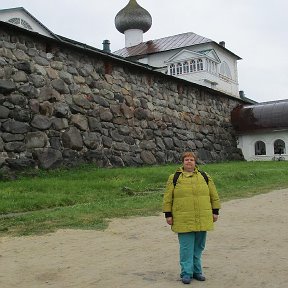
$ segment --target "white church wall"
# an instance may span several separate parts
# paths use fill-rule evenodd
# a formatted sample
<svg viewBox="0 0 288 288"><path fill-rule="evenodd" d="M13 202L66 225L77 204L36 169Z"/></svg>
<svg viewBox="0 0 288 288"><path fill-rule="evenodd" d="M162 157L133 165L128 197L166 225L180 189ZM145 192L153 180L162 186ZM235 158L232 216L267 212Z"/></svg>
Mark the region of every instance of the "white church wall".
<svg viewBox="0 0 288 288"><path fill-rule="evenodd" d="M211 74L205 71L206 72L196 72L188 74L177 75L179 78L187 80L191 82L194 82L201 85L214 89L218 90L218 85L214 85L211 83L215 82L219 82L218 79L218 77ZM208 80L208 81L203 80L205 79ZM211 82L208 82L209 80Z"/></svg>
<svg viewBox="0 0 288 288"><path fill-rule="evenodd" d="M230 80L232 79L228 79L220 77L218 79L219 84L218 84L216 89L227 94L229 94L235 97L239 98L239 88L238 83Z"/></svg>
<svg viewBox="0 0 288 288"><path fill-rule="evenodd" d="M238 81L237 62L237 58L231 54L222 49L217 45L213 43L209 43L208 45L213 49L215 50L217 54L221 61L221 63L226 62L230 70L232 78L229 78L224 76L219 73L219 84L217 88L219 91L230 94L238 98L239 98L239 88ZM217 72L220 72L220 63L219 67L219 71Z"/></svg>
<svg viewBox="0 0 288 288"><path fill-rule="evenodd" d="M213 48L216 52L218 56L221 60L221 62L225 61L228 65L230 69L233 81L238 82L237 65L237 58L231 54L222 49L218 46L211 44L211 49ZM236 63L236 67L235 65Z"/></svg>
<svg viewBox="0 0 288 288"><path fill-rule="evenodd" d="M169 59L177 53L183 49L177 49L175 50L171 50L162 52L149 55L148 56L148 64L154 67L162 67L165 65L167 65L166 62Z"/></svg>
<svg viewBox="0 0 288 288"><path fill-rule="evenodd" d="M238 135L238 146L242 151L245 160L250 161L265 161L278 160L279 156L283 161L283 158L288 161L288 130L284 130L282 131L273 131L262 133L258 133L242 135ZM285 144L285 153L280 155L278 154L274 155L274 142L279 139L283 140ZM255 144L257 141L261 141L265 143L266 151L266 155L255 155Z"/></svg>
<svg viewBox="0 0 288 288"><path fill-rule="evenodd" d="M206 43L195 46L189 47L185 47L185 50L189 50L195 52L207 49L214 49L222 62L225 61L229 67L231 73L232 79L231 79L220 74L220 64L218 64L218 70L216 76L207 71L195 72L187 74L177 75L174 76L183 79L214 89L235 97L239 98L238 76L237 73L237 58L229 53L220 48L213 43ZM152 66L162 68L158 71L160 71L167 74L167 69L162 69L163 66L167 65L166 61L184 49L180 48L182 49L177 49L153 54L146 56L138 61Z"/></svg>

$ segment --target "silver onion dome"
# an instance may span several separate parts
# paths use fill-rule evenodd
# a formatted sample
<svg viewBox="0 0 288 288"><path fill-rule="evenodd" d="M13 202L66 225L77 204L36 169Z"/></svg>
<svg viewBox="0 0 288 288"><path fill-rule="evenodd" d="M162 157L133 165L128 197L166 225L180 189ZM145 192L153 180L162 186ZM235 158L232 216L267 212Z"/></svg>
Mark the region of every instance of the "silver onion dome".
<svg viewBox="0 0 288 288"><path fill-rule="evenodd" d="M128 4L121 10L119 11L115 17L115 25L117 30L123 34L124 34L124 32L130 29L138 29L143 31L143 33L147 32L150 28L152 24L152 18L149 12L143 8L138 4L136 0L130 0Z"/></svg>

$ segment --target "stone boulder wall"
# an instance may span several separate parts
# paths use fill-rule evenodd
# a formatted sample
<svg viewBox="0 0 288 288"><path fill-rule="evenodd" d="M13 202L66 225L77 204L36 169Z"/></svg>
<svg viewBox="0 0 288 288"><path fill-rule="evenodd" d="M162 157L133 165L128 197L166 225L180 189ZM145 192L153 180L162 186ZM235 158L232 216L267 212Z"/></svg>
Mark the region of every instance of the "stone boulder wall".
<svg viewBox="0 0 288 288"><path fill-rule="evenodd" d="M101 167L114 166L131 166L160 164L178 162L183 151L190 150L197 152L200 160L205 162L242 159L242 155L236 147L236 141L230 119L230 111L241 101L209 89L152 71L141 66L94 51L90 52L75 46L48 39L36 34L13 28L3 30L0 25L0 166L4 169L42 168L47 169L58 167L62 165L71 166L83 163L94 163Z"/></svg>

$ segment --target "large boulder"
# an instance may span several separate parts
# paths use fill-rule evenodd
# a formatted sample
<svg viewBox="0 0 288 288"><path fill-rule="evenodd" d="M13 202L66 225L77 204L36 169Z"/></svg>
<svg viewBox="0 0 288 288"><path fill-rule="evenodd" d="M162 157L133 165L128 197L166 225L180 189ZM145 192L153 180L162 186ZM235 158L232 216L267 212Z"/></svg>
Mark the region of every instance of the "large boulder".
<svg viewBox="0 0 288 288"><path fill-rule="evenodd" d="M77 128L73 127L70 127L67 131L63 132L62 137L63 146L66 148L68 148L74 150L81 150L83 147L83 140L80 132Z"/></svg>

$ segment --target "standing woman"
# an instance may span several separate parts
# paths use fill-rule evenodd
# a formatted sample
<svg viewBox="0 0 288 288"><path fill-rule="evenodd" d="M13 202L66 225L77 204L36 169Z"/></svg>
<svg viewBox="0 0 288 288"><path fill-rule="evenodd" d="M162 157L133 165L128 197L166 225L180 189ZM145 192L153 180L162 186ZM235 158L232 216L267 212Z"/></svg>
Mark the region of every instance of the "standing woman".
<svg viewBox="0 0 288 288"><path fill-rule="evenodd" d="M205 173L199 171L196 165L196 155L192 152L185 152L182 156L183 167L179 168L176 172L179 176L176 183L175 174L170 175L168 179L165 193L163 199L163 211L165 214L166 221L171 227L172 231L178 233L178 237L180 249L180 258L181 276L183 284L189 284L193 278L199 281L205 281L206 279L202 271L202 265L201 261L202 253L205 247L207 230L213 230L213 222L217 221L220 207L220 202L218 194L212 178Z"/></svg>

